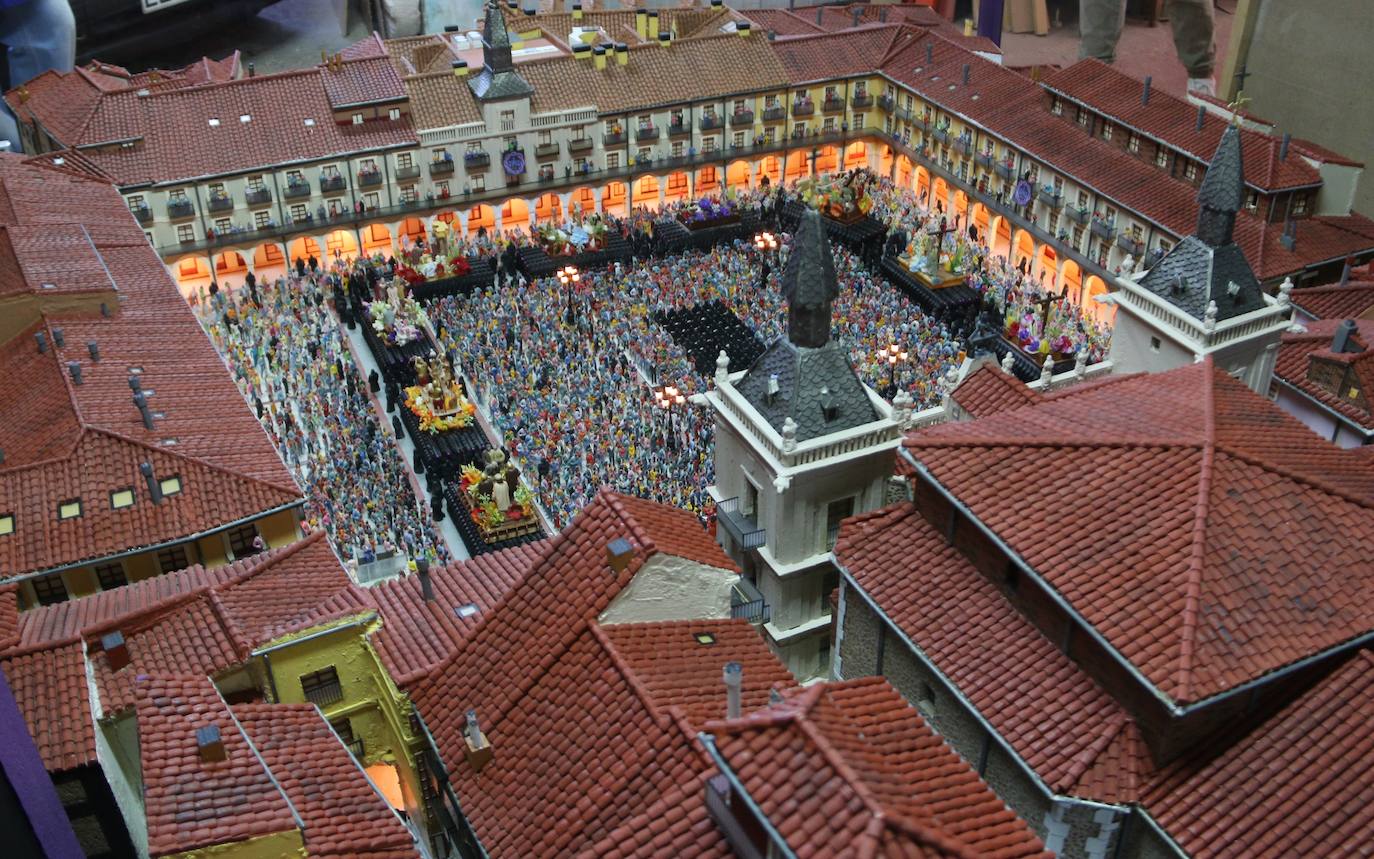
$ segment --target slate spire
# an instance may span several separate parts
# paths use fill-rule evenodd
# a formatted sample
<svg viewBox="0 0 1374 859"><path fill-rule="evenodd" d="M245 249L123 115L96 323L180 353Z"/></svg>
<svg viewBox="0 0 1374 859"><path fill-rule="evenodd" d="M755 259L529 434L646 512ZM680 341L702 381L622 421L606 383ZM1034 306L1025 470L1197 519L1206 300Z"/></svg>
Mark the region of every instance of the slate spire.
<svg viewBox="0 0 1374 859"><path fill-rule="evenodd" d="M820 348L829 342L833 302L839 291L832 253L820 214L815 209L806 209L794 236L793 246L781 279L783 295L788 304L788 339L794 345L806 348Z"/></svg>
<svg viewBox="0 0 1374 859"><path fill-rule="evenodd" d="M1198 193L1199 213L1196 234L1200 240L1215 248L1232 243L1236 214L1244 204L1244 181L1239 128L1228 123L1210 163Z"/></svg>
<svg viewBox="0 0 1374 859"><path fill-rule="evenodd" d="M469 85L475 96L484 101L489 101L529 97L534 89L515 70L512 55L512 47L504 16L496 2L493 0L486 5L483 35L483 52L484 66L481 73L471 78Z"/></svg>

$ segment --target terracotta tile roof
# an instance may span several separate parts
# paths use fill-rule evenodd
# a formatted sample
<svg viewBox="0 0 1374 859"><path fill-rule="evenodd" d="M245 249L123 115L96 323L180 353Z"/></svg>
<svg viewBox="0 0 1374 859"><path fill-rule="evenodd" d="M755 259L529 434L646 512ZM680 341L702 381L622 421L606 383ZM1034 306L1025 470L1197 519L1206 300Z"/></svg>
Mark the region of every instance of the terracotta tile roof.
<svg viewBox="0 0 1374 859"><path fill-rule="evenodd" d="M1303 311L1317 319L1337 319L1369 317L1374 309L1374 281L1352 281L1344 285L1335 284L1309 288L1295 289L1291 294L1293 304Z"/></svg>
<svg viewBox="0 0 1374 859"><path fill-rule="evenodd" d="M1047 89L1088 105L1108 116L1176 147L1205 163L1210 161L1228 121L1208 112L1201 131L1196 130L1197 107L1185 100L1159 89L1152 89L1148 104L1141 104L1142 82L1099 60L1084 59L1044 79L1042 85ZM1245 182L1256 189L1269 191L1322 184L1317 169L1290 151L1286 159L1279 159L1281 143L1279 138L1248 129L1241 129Z"/></svg>
<svg viewBox="0 0 1374 859"><path fill-rule="evenodd" d="M345 60L381 57L387 57L389 53L387 48L387 44L378 32L373 31L370 35L342 49L339 53Z"/></svg>
<svg viewBox="0 0 1374 859"><path fill-rule="evenodd" d="M703 775L686 781L682 786L671 789L636 816L612 830L603 838L587 849L577 854L577 859L647 859L651 857L681 856L696 859L730 859L735 855L707 811L704 800L707 776Z"/></svg>
<svg viewBox="0 0 1374 859"><path fill-rule="evenodd" d="M0 653L18 645L21 637L17 585L0 586Z"/></svg>
<svg viewBox="0 0 1374 859"><path fill-rule="evenodd" d="M411 859L418 856L409 832L381 795L374 790L347 749L340 742L314 705L240 704L231 710L303 822L306 851L312 859Z"/></svg>
<svg viewBox="0 0 1374 859"><path fill-rule="evenodd" d="M459 652L412 688L412 698L433 735L462 802L486 848L495 856L542 856L573 852L594 842L697 769L700 757L688 744L690 727L658 709L590 624L651 556L660 551L697 560L718 558L720 551L690 513L601 491L564 532L552 538L523 579L482 619ZM464 763L463 713L474 708L497 757L478 775ZM629 563L618 575L607 563L607 545L622 537L634 547ZM554 821L579 820L580 826L551 827Z"/></svg>
<svg viewBox="0 0 1374 859"><path fill-rule="evenodd" d="M431 569L430 576L435 595L434 604L424 604L418 577L411 575L382 582L367 590L383 616L383 626L371 639L392 677L398 684L407 685L425 675L436 665L452 657L460 644L485 616L525 574L533 563L546 550L546 541L537 541ZM465 617L460 611L472 606L476 610Z"/></svg>
<svg viewBox="0 0 1374 859"><path fill-rule="evenodd" d="M787 36L810 35L826 32L823 28L817 26L814 22L814 17L801 15L782 9L749 9L745 13L752 22L757 33L765 35L770 30L780 37Z"/></svg>
<svg viewBox="0 0 1374 859"><path fill-rule="evenodd" d="M831 34L780 37L773 42L774 50L793 83L798 84L872 73L877 60L885 56L899 41L901 37L914 38L915 31L894 25L873 25Z"/></svg>
<svg viewBox="0 0 1374 859"><path fill-rule="evenodd" d="M102 97L102 88L87 76L76 73L65 73L49 70L5 94L6 101L19 120L29 122L36 120L48 134L65 143L74 143Z"/></svg>
<svg viewBox="0 0 1374 859"><path fill-rule="evenodd" d="M1282 244L1284 224L1271 224L1246 213L1236 219L1235 241L1240 246L1258 277L1263 280L1276 280L1314 264L1335 261L1374 250L1374 221L1359 213L1343 216L1312 216L1294 221L1296 245L1291 251Z"/></svg>
<svg viewBox="0 0 1374 859"><path fill-rule="evenodd" d="M1374 706L1374 657L1364 650L1292 704L1249 734L1242 742L1213 757L1207 755L1172 766L1167 773L1148 788L1144 801L1153 818L1171 834L1188 855L1205 859L1216 857L1284 856L1331 856L1347 854L1374 829L1374 805L1370 801L1371 734L1367 715Z"/></svg>
<svg viewBox="0 0 1374 859"><path fill-rule="evenodd" d="M1050 856L1028 825L1007 808L966 762L962 761L882 677L816 684L767 709L731 722L716 722L708 726L724 759L785 841L802 857L921 856Z"/></svg>
<svg viewBox="0 0 1374 859"><path fill-rule="evenodd" d="M137 713L149 855L156 857L298 829L297 818L283 791L272 781L209 678L203 676L177 675L146 677L139 681ZM219 729L227 760L203 764L199 757L195 731L210 724Z"/></svg>
<svg viewBox="0 0 1374 859"><path fill-rule="evenodd" d="M770 688L792 688L796 681L765 644L756 630L745 620L693 621L607 625L598 628L617 659L637 680L657 709L680 708L692 726L700 727L710 720L724 718L726 701L722 677L723 665L729 661L739 662L743 668L741 704L745 713L768 705ZM706 632L714 638L714 644L701 644L695 636Z"/></svg>
<svg viewBox="0 0 1374 859"><path fill-rule="evenodd" d="M649 39L639 40L635 27L635 11L631 9L584 11L581 21L574 20L571 12L540 12L533 17L524 14L523 10L513 10L503 6L502 11L513 39L520 33L540 29L545 36L564 44L569 44L572 30L575 26L587 30L599 30L610 37L609 42L622 41L632 44L647 44ZM659 31L672 33L675 41L719 34L720 28L735 20L743 20L743 14L728 8L686 8L655 8L659 15Z"/></svg>
<svg viewBox="0 0 1374 859"><path fill-rule="evenodd" d="M0 569L9 574L45 569L177 539L301 501L298 489L157 257L112 186L9 157L0 158L0 184L7 207L0 208L0 271L21 271L28 290L13 307L33 320L0 349L22 384L0 389L0 411L25 417L0 431L6 461L0 467L0 511L15 514L15 533L0 539ZM149 461L159 479L180 474L183 492L152 505L139 464ZM159 415L152 430L144 428L126 379L136 367L152 411ZM133 508L111 510L109 492L132 487L137 497ZM81 516L59 522L57 504L73 498L83 501ZM83 383L76 386L65 369L71 361L81 366ZM41 328L49 348L39 354L33 337ZM73 296L74 304L60 305L50 299L57 294ZM86 344L97 345L101 360L92 361ZM65 346L55 346L58 327L65 333ZM99 312L100 302L112 311L108 318Z"/></svg>
<svg viewBox="0 0 1374 859"><path fill-rule="evenodd" d="M448 71L429 74L407 76L404 82L411 100L412 117L418 128L442 128L446 126L482 122L482 114L465 77L458 77Z"/></svg>
<svg viewBox="0 0 1374 859"><path fill-rule="evenodd" d="M1359 351L1335 355L1330 350L1333 337L1343 320L1324 319L1308 323L1306 332L1301 334L1287 333L1282 338L1274 372L1282 380L1296 387L1312 399L1335 411L1368 430L1374 430L1374 415L1368 407L1369 397L1374 391L1374 320L1356 320L1357 330L1352 344ZM1358 399L1342 397L1309 379L1308 372L1313 355L1350 365L1361 381L1356 386L1363 396Z"/></svg>
<svg viewBox="0 0 1374 859"><path fill-rule="evenodd" d="M402 100L407 96L399 75L387 57L346 59L336 68L321 66L318 70L329 105L337 110L357 105Z"/></svg>
<svg viewBox="0 0 1374 859"><path fill-rule="evenodd" d="M652 45L629 46L627 66L610 60L604 70L597 70L591 61L567 57L533 60L519 64L518 71L535 89L531 110L535 113L564 111L581 106L593 106L602 114L621 113L660 106L784 88L790 78L766 39L757 34L744 37L732 34L686 40L666 48Z"/></svg>
<svg viewBox="0 0 1374 859"><path fill-rule="evenodd" d="M845 521L836 546L836 557L858 585L940 669L1026 763L1056 792L1109 802L1135 799L1117 785L1138 781L1138 759L1103 761L1103 744L1122 730L1136 731L1119 704L1004 599L995 587L908 503Z"/></svg>
<svg viewBox="0 0 1374 859"><path fill-rule="evenodd" d="M1374 474L1352 467L1351 455L1321 440L1268 400L1254 394L1208 362L1172 371L1131 379L968 423L938 426L909 435L904 449L1017 552L1163 694L1180 703L1202 700L1374 629L1374 571L1359 546L1374 537ZM1094 529L1058 529L1051 522L1065 487L1071 487L1077 509L1093 511ZM1006 479L1024 488L1014 505L1006 503Z"/></svg>
<svg viewBox="0 0 1374 859"><path fill-rule="evenodd" d="M994 362L988 361L969 373L951 395L961 408L975 418L983 417L1038 402L1042 397L1015 377L1001 370Z"/></svg>
<svg viewBox="0 0 1374 859"><path fill-rule="evenodd" d="M74 769L96 760L96 749L85 662L81 644L77 642L58 647L17 652L0 659L0 664L24 716L46 769L53 773Z"/></svg>

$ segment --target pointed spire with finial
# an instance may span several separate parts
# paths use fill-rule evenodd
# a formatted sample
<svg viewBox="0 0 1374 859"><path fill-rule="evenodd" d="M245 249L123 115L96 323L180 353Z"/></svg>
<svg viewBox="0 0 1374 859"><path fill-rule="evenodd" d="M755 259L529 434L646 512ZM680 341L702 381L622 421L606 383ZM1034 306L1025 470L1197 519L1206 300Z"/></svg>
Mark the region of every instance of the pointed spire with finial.
<svg viewBox="0 0 1374 859"><path fill-rule="evenodd" d="M511 42L504 16L495 0L491 0L486 6L483 32L483 71L470 80L470 87L479 99L490 100L527 97L533 93L533 88L514 69Z"/></svg>
<svg viewBox="0 0 1374 859"><path fill-rule="evenodd" d="M820 348L829 342L833 302L839 292L833 257L820 213L809 208L803 215L794 237L792 249L784 270L781 281L783 295L788 304L788 339L794 345L806 348Z"/></svg>
<svg viewBox="0 0 1374 859"><path fill-rule="evenodd" d="M1244 205L1244 179L1239 128L1233 125L1228 125L1212 158L1198 193L1199 213L1196 235L1198 239L1215 248L1231 243L1236 215Z"/></svg>

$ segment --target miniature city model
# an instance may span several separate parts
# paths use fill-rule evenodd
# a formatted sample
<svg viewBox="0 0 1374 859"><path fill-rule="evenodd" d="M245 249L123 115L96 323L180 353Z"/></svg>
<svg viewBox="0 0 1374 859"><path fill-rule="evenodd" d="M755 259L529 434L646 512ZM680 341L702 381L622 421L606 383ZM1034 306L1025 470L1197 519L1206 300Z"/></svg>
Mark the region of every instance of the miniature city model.
<svg viewBox="0 0 1374 859"><path fill-rule="evenodd" d="M0 576L0 760L14 849L54 855L515 858L818 856L1103 857L1348 855L1370 842L1374 692L1374 475L1369 387L1374 383L1374 223L1346 205L1362 167L1213 100L1185 102L1089 60L1034 81L1000 66L997 47L913 6L530 10L486 4L476 31L362 41L310 68L260 76L233 57L148 73L97 63L21 83L7 93L28 150L0 160Z"/></svg>

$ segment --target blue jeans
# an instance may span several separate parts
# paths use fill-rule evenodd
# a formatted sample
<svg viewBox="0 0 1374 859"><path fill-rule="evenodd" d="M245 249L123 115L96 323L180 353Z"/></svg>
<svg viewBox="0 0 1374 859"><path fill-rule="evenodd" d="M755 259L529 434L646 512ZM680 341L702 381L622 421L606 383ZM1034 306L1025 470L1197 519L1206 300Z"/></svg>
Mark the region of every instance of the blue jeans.
<svg viewBox="0 0 1374 859"><path fill-rule="evenodd" d="M9 86L13 88L32 79L46 70L70 71L74 65L76 33L75 19L67 0L29 0L12 5L0 0L0 44L5 45L9 76ZM18 151L21 145L16 122L7 107L0 110L0 140L9 140L13 151Z"/></svg>

